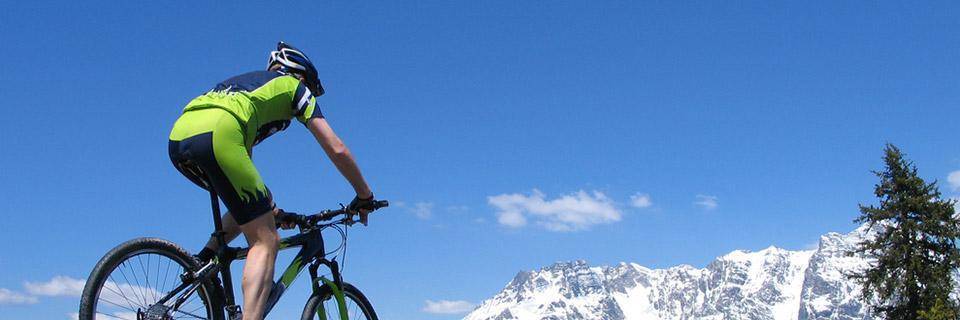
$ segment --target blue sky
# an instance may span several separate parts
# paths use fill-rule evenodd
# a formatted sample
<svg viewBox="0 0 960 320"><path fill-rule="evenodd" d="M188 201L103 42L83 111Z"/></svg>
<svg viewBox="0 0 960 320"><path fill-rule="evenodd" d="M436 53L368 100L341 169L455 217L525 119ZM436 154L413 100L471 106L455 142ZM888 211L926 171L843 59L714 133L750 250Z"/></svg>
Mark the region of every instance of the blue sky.
<svg viewBox="0 0 960 320"><path fill-rule="evenodd" d="M919 166L924 178L941 180L945 195L957 195L946 176L960 167L956 133L960 95L960 7L954 3L837 3L573 1L547 2L485 1L422 1L310 2L278 6L211 3L111 3L18 1L0 10L0 97L9 116L0 117L0 212L4 213L0 228L0 319L67 319L79 300L56 279L84 279L99 257L119 242L138 236L160 236L196 250L212 228L206 195L177 173L166 156L166 136L184 104L227 76L264 67L268 52L281 38L305 50L316 62L328 93L318 100L329 121L351 148L377 195L397 205L373 215L370 227L352 229L345 276L368 294L383 319L455 319L462 314L427 313L427 300L476 303L496 293L517 272L563 260L584 259L595 265L632 261L655 268L687 263L699 267L734 249L808 248L826 231L852 231L858 203L872 203L873 170L880 168L883 143L897 143ZM255 161L280 206L293 211L318 210L351 200L351 191L304 128L296 125L258 146ZM278 307L274 318L298 316L309 289L300 281Z"/></svg>

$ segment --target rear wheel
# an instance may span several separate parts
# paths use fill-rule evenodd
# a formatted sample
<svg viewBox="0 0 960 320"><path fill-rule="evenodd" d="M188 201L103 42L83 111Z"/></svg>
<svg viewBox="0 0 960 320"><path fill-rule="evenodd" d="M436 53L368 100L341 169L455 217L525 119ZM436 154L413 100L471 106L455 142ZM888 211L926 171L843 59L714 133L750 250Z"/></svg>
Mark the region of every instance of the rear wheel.
<svg viewBox="0 0 960 320"><path fill-rule="evenodd" d="M196 270L195 261L187 252L172 242L155 238L138 238L126 242L116 247L105 255L97 264L88 279L82 293L78 320L126 319L157 319L161 320L178 319L200 319L223 320L222 308L218 305L219 299L215 298L220 291L210 281L206 281L190 294L182 305L173 308L175 297L162 305L155 303L169 292L182 283L179 276L188 270Z"/></svg>
<svg viewBox="0 0 960 320"><path fill-rule="evenodd" d="M374 320L379 320L372 306L367 298L355 287L347 283L344 283L343 293L346 306L346 317L342 319L340 310L331 288L327 285L321 286L317 294L311 296L306 305L301 319L306 320L335 320L348 319L353 320L357 319Z"/></svg>

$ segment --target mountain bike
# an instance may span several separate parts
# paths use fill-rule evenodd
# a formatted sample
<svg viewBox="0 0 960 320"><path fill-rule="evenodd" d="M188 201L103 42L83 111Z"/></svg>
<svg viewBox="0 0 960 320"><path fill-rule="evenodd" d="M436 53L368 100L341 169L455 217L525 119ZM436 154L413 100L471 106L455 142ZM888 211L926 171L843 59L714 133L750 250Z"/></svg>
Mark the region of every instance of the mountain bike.
<svg viewBox="0 0 960 320"><path fill-rule="evenodd" d="M230 269L231 262L245 258L249 248L231 247L226 245L222 228L219 202L216 193L211 193L215 230L213 235L220 244L215 258L202 263L176 244L159 238L137 238L118 245L101 258L91 273L82 292L78 320L111 319L140 320L207 319L212 320L241 319L241 311L235 300ZM341 274L341 263L337 262L338 253L345 256L347 228L357 222L355 213L340 205L340 209L323 211L312 215L301 215L290 212L283 213L283 223L295 223L300 233L280 240L280 250L302 248L271 288L264 315L269 314L286 289L304 269L309 270L312 292L304 308L301 319L340 320L358 319L377 320L377 316L368 299L354 286L343 281ZM321 231L329 228L337 229L342 239L340 247L326 253ZM372 210L388 207L389 202L383 200L374 202ZM329 270L330 279L318 273L321 266Z"/></svg>

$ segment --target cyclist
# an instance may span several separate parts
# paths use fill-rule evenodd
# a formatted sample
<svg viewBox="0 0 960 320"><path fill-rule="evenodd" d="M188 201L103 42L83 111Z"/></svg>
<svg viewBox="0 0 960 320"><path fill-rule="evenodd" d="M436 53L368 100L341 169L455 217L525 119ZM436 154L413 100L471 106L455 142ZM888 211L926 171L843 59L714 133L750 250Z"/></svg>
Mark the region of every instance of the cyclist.
<svg viewBox="0 0 960 320"><path fill-rule="evenodd" d="M225 241L229 242L242 232L250 247L243 271L242 281L244 320L262 319L266 301L270 292L279 242L275 216L282 214L273 203L272 196L251 160L253 147L274 133L286 129L293 118L304 124L310 131L339 171L354 188L356 195L348 208L358 212L362 223L366 224L366 216L374 200L373 193L365 181L350 151L333 131L319 109L315 98L324 94L316 69L303 52L284 42L279 42L276 51L271 52L266 70L246 73L224 80L208 92L190 101L174 125L169 137L169 155L175 167L190 180L202 188L216 192L229 211L222 218ZM218 245L214 237L207 244L197 256L202 262L212 258ZM291 161L296 169L301 171L305 164L299 159Z"/></svg>

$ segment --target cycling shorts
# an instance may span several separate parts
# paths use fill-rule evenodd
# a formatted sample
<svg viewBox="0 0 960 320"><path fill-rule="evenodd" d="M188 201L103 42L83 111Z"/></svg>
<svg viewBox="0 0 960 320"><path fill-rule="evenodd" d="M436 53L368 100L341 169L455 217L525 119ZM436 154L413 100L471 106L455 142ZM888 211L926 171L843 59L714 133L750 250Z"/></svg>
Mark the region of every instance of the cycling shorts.
<svg viewBox="0 0 960 320"><path fill-rule="evenodd" d="M270 191L265 185L251 159L245 141L244 129L234 115L220 108L211 107L184 112L174 125L169 140L169 156L177 170L190 180L202 188L216 192L238 224L243 225L271 211L275 208Z"/></svg>

